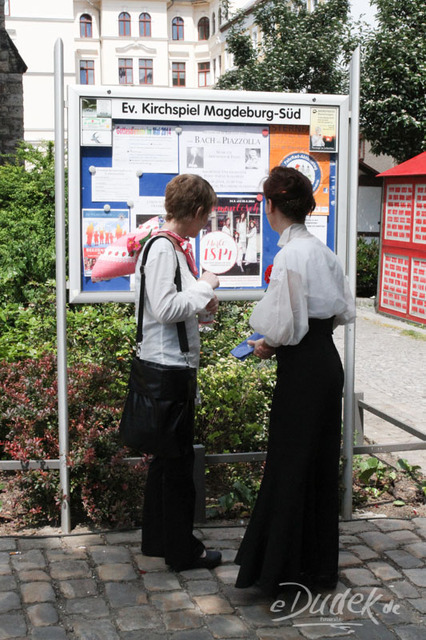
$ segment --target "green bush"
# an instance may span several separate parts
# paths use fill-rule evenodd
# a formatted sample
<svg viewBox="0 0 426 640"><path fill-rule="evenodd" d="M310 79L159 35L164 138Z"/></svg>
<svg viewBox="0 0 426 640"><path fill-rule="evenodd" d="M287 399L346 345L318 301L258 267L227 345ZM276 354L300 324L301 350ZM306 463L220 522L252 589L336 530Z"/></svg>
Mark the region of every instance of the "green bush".
<svg viewBox="0 0 426 640"><path fill-rule="evenodd" d="M115 373L110 368L87 363L83 366L75 365L69 369L69 386L70 502L73 520L120 526L130 526L140 521L146 459L142 458L138 466L130 466L122 460L129 451L121 446L118 435L118 424L124 397L114 382ZM36 360L23 360L18 363L0 363L0 435L4 457L15 460L42 459L57 459L59 454L56 365L54 356L50 354ZM59 472L47 470L33 470L15 474L8 480L22 509L21 522L27 524L57 524L60 516Z"/></svg>
<svg viewBox="0 0 426 640"><path fill-rule="evenodd" d="M362 237L358 237L357 244L357 289L356 291L357 297L371 297L377 295L378 268L379 266L379 243L374 239L368 242Z"/></svg>

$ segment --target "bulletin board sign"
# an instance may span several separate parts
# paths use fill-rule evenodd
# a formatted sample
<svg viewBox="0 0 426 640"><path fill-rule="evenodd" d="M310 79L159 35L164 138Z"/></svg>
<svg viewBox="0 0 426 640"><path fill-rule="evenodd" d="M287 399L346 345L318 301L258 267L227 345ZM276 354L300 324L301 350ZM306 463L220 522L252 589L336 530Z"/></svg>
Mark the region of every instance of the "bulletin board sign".
<svg viewBox="0 0 426 640"><path fill-rule="evenodd" d="M206 227L193 244L198 269L214 271L220 279L219 297L223 299L259 299L265 288L264 272L278 250L278 235L270 229L266 219L262 185L271 168L278 165L294 167L306 175L312 182L317 208L307 220L308 229L339 254L339 247L343 247L346 227L349 113L347 96L168 89L145 89L121 87L89 87L80 85L68 88L69 182L69 276L70 302L134 301L134 276L129 275L93 283L91 273L96 260L124 236L133 232L156 216L163 220L165 187L172 178L183 173L197 174L209 181L217 194L218 202Z"/></svg>

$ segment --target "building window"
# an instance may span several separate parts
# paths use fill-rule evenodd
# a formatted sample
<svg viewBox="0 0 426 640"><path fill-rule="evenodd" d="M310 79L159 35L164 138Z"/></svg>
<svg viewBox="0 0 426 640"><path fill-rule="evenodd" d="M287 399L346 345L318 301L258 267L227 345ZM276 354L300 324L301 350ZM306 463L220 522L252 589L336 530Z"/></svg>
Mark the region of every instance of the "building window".
<svg viewBox="0 0 426 640"><path fill-rule="evenodd" d="M222 24L222 12L221 7L219 7L218 12L218 26L220 27Z"/></svg>
<svg viewBox="0 0 426 640"><path fill-rule="evenodd" d="M4 10L5 16L9 16L10 14L10 2L9 0L5 0L4 6Z"/></svg>
<svg viewBox="0 0 426 640"><path fill-rule="evenodd" d="M89 85L94 85L94 60L80 60L80 84Z"/></svg>
<svg viewBox="0 0 426 640"><path fill-rule="evenodd" d="M208 40L210 36L209 31L209 19L206 17L204 17L199 20L198 25L198 40Z"/></svg>
<svg viewBox="0 0 426 640"><path fill-rule="evenodd" d="M139 84L145 85L149 84L153 84L153 59L139 59Z"/></svg>
<svg viewBox="0 0 426 640"><path fill-rule="evenodd" d="M139 17L139 35L142 37L151 37L151 18L150 14L146 13L141 13Z"/></svg>
<svg viewBox="0 0 426 640"><path fill-rule="evenodd" d="M130 59L119 59L119 84L133 84L133 61L130 57Z"/></svg>
<svg viewBox="0 0 426 640"><path fill-rule="evenodd" d="M213 11L212 18L212 36L216 31L216 15Z"/></svg>
<svg viewBox="0 0 426 640"><path fill-rule="evenodd" d="M183 40L184 38L184 22L182 18L180 17L175 17L172 22L172 39L175 40Z"/></svg>
<svg viewBox="0 0 426 640"><path fill-rule="evenodd" d="M186 86L185 77L185 63L175 62L172 65L172 86Z"/></svg>
<svg viewBox="0 0 426 640"><path fill-rule="evenodd" d="M119 14L119 36L130 36L131 34L131 21L130 14L126 12L123 12Z"/></svg>
<svg viewBox="0 0 426 640"><path fill-rule="evenodd" d="M198 64L198 87L204 87L211 85L210 78L210 62L203 62Z"/></svg>
<svg viewBox="0 0 426 640"><path fill-rule="evenodd" d="M87 14L83 14L80 18L80 37L83 38L91 38L92 36L92 18L91 16Z"/></svg>

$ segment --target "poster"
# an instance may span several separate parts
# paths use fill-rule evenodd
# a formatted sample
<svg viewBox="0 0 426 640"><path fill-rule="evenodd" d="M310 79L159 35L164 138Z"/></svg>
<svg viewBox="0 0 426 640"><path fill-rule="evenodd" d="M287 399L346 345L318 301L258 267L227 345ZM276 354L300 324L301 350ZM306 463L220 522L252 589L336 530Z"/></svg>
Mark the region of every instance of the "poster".
<svg viewBox="0 0 426 640"><path fill-rule="evenodd" d="M113 168L127 168L132 165L141 172L154 173L178 173L178 137L174 127L166 125L129 125L115 124L113 128Z"/></svg>
<svg viewBox="0 0 426 640"><path fill-rule="evenodd" d="M82 99L81 126L81 142L82 146L98 146L100 147L112 145L112 130L111 107L111 100L103 99Z"/></svg>
<svg viewBox="0 0 426 640"><path fill-rule="evenodd" d="M139 179L134 170L103 167L91 167L92 181L92 202L125 202L134 201L139 195Z"/></svg>
<svg viewBox="0 0 426 640"><path fill-rule="evenodd" d="M338 108L312 107L310 117L310 138L309 151L320 152L337 152L337 130Z"/></svg>
<svg viewBox="0 0 426 640"><path fill-rule="evenodd" d="M103 209L83 209L82 214L82 241L84 272L84 276L90 276L94 264L99 256L107 247L120 238L129 231L129 211L125 209L110 210L108 213Z"/></svg>
<svg viewBox="0 0 426 640"><path fill-rule="evenodd" d="M261 286L262 282L261 273L262 258L261 254L262 240L262 196L254 195L237 196L233 195L218 196L217 205L209 223L202 233L200 244L200 262L201 270L209 270L218 275L220 280L220 286L230 288L252 286Z"/></svg>
<svg viewBox="0 0 426 640"><path fill-rule="evenodd" d="M210 183L216 192L235 192L239 193L256 192L260 191L263 179L268 175L269 167L269 128L258 126L212 126L189 125L182 127L182 132L179 138L179 159L180 173L192 173L200 175Z"/></svg>

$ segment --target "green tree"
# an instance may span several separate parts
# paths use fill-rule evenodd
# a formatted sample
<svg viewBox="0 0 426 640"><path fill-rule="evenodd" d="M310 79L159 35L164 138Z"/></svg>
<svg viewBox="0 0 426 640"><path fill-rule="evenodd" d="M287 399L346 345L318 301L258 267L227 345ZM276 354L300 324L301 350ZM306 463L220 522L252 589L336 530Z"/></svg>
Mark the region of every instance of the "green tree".
<svg viewBox="0 0 426 640"><path fill-rule="evenodd" d="M53 143L48 143L42 147L35 148L30 145L23 144L18 148L16 155L6 158L6 163L0 167L0 265L0 302L18 302L26 300L25 287L31 282L42 283L55 276L55 188Z"/></svg>
<svg viewBox="0 0 426 640"><path fill-rule="evenodd" d="M377 28L367 41L363 58L361 124L364 137L371 142L373 154L383 153L390 155L400 163L422 152L426 147L426 8L424 3L417 0L373 0L373 4L377 6Z"/></svg>
<svg viewBox="0 0 426 640"><path fill-rule="evenodd" d="M312 13L307 11L304 1L294 0L290 3L279 0L269 0L260 4L253 10L254 22L261 30L262 39L258 49L254 48L245 26L244 17L239 17L227 39L228 49L234 56L235 68L222 76L216 87L220 89L241 89L248 90L327 93L341 93L347 91L347 66L351 53L356 46L355 31L349 16L349 0L330 0L318 6Z"/></svg>

